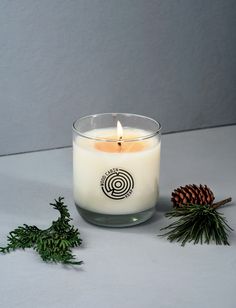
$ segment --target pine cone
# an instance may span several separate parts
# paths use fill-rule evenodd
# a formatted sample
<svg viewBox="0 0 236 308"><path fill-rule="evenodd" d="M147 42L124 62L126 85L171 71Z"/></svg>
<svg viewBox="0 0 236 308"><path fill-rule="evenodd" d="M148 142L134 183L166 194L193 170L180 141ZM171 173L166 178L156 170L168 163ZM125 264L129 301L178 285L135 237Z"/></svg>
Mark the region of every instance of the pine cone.
<svg viewBox="0 0 236 308"><path fill-rule="evenodd" d="M213 202L215 198L213 193L207 185L202 185L198 186L194 184L192 185L181 186L173 191L171 201L173 202L173 206L176 207L180 207L183 205L189 204L189 203L193 204L206 205L212 205Z"/></svg>

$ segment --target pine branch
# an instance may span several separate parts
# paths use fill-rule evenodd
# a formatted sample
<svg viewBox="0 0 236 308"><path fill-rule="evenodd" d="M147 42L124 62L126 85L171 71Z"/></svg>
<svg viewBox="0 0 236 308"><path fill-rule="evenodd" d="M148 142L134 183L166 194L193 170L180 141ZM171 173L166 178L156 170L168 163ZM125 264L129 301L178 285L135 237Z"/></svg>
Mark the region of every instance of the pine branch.
<svg viewBox="0 0 236 308"><path fill-rule="evenodd" d="M166 214L166 217L171 218L180 218L166 227L161 229L161 231L168 230L168 231L160 236L167 236L167 239L171 242L175 241L180 242L183 247L187 242L193 242L194 244L201 243L201 244L206 243L208 244L213 241L218 245L229 245L228 238L228 234L232 229L228 224L226 220L221 213L217 212L216 208L212 207L208 205L199 205L191 204L187 205L184 205L180 208L175 208Z"/></svg>
<svg viewBox="0 0 236 308"><path fill-rule="evenodd" d="M82 242L79 231L74 226L70 225L71 218L66 205L64 203L64 197L59 197L57 201L55 198L55 203L50 203L54 208L60 212L60 217L55 221L53 221L51 226L47 230L42 230L34 226L23 225L10 232L7 238L8 243L6 247L0 247L0 253L6 253L18 249L32 248L37 251L43 260L47 262L51 262L75 265L80 265L83 261L76 261L75 257L72 253L71 248L80 246Z"/></svg>
<svg viewBox="0 0 236 308"><path fill-rule="evenodd" d="M212 207L216 209L223 205L225 205L227 203L231 202L232 200L231 196L230 198L225 199L216 203L212 204Z"/></svg>

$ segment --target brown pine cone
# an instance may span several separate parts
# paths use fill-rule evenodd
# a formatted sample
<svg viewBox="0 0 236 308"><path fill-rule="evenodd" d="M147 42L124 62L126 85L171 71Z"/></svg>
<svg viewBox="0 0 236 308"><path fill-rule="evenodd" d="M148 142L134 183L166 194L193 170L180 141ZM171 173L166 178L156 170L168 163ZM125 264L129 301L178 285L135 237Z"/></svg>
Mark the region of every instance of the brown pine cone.
<svg viewBox="0 0 236 308"><path fill-rule="evenodd" d="M207 205L212 205L213 202L215 198L213 193L207 185L202 185L198 186L194 184L192 185L181 186L173 191L171 200L173 204L174 207L181 207L182 205L191 204Z"/></svg>

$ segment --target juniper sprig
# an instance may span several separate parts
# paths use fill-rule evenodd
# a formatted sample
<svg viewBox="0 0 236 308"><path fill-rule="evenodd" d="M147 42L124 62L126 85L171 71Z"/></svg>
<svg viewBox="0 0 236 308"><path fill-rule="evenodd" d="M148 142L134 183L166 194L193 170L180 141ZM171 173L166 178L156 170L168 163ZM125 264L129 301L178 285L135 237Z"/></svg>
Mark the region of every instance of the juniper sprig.
<svg viewBox="0 0 236 308"><path fill-rule="evenodd" d="M82 261L77 261L75 256L72 253L72 248L80 246L82 242L79 231L74 226L70 225L71 218L67 207L64 203L64 197L59 197L57 201L55 198L55 203L50 203L54 209L59 210L60 216L57 220L52 222L51 226L47 230L42 230L35 226L30 226L26 224L23 225L10 232L7 238L7 247L0 247L0 253L8 253L17 249L34 248L45 262L53 262L74 265L78 265L82 264Z"/></svg>

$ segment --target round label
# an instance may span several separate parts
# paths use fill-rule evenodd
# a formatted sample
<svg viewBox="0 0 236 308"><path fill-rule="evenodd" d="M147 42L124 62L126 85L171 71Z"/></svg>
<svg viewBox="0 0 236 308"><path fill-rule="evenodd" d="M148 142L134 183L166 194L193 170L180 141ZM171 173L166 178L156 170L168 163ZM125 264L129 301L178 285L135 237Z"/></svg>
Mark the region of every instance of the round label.
<svg viewBox="0 0 236 308"><path fill-rule="evenodd" d="M104 194L108 197L115 200L120 200L129 197L132 193L134 186L134 182L133 178L131 174L125 170L120 168L113 168L109 170L102 176L100 183L100 185Z"/></svg>

